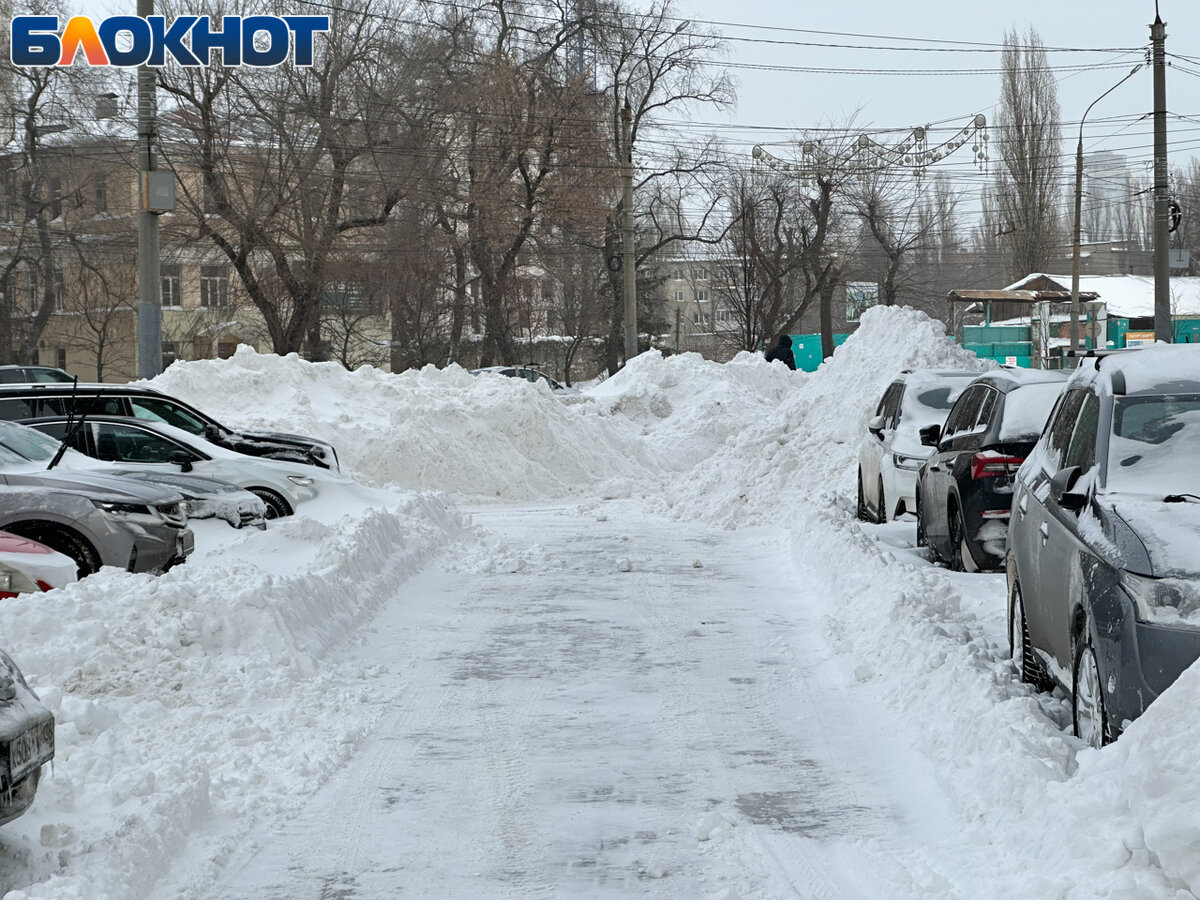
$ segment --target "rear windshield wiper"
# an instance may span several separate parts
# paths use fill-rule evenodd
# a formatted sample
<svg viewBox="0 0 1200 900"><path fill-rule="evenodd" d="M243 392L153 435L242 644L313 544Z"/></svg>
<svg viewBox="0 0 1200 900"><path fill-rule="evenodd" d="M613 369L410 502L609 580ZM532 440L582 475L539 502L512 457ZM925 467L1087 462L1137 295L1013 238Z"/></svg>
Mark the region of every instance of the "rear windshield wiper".
<svg viewBox="0 0 1200 900"><path fill-rule="evenodd" d="M1200 502L1200 495L1187 493L1181 494L1171 494L1164 497L1162 502L1171 503L1177 503L1193 501L1194 502Z"/></svg>

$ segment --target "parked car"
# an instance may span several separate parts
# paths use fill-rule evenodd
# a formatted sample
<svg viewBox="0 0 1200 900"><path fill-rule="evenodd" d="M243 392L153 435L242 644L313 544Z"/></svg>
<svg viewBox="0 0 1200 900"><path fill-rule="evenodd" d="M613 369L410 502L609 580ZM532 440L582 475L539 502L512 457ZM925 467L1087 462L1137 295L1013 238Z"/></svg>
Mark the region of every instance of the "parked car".
<svg viewBox="0 0 1200 900"><path fill-rule="evenodd" d="M60 368L38 366L0 365L0 384L7 383L74 383L75 377Z"/></svg>
<svg viewBox="0 0 1200 900"><path fill-rule="evenodd" d="M1010 647L1021 680L1045 686L1056 680L1071 692L1074 733L1095 747L1112 740L1200 656L1200 349L1193 345L1151 346L1085 361L1071 377L1038 444L1018 473L1006 560Z"/></svg>
<svg viewBox="0 0 1200 900"><path fill-rule="evenodd" d="M1034 370L1001 368L976 377L958 397L943 426L932 424L919 430L922 443L935 449L919 470L916 501L917 546L928 546L934 555L959 571L999 568L1003 564L1014 476L1038 438L1069 373L1058 370Z"/></svg>
<svg viewBox="0 0 1200 900"><path fill-rule="evenodd" d="M155 485L115 476L58 470L30 472L27 461L0 446L0 529L40 542L74 559L79 578L93 573L105 564L137 572L162 572L184 561L194 548L194 534L187 528L182 497L177 493Z"/></svg>
<svg viewBox="0 0 1200 900"><path fill-rule="evenodd" d="M857 514L859 520L882 522L906 512L914 512L917 471L932 451L921 443L919 428L943 423L959 393L980 373L965 371L905 370L886 389L869 421L859 452Z"/></svg>
<svg viewBox="0 0 1200 900"><path fill-rule="evenodd" d="M73 559L41 543L6 532L0 531L0 598L11 598L23 593L37 593L64 586L77 580L77 565Z"/></svg>
<svg viewBox="0 0 1200 900"><path fill-rule="evenodd" d="M526 380L532 383L543 383L555 391L568 390L563 385L539 370L530 366L491 366L470 370L471 374L476 375L488 373Z"/></svg>
<svg viewBox="0 0 1200 900"><path fill-rule="evenodd" d="M63 449L58 465L67 470L96 471L102 474L117 475L156 484L178 492L186 502L186 514L189 519L220 518L236 528L248 526L264 527L268 509L261 498L236 485L193 474L141 469L95 459L73 449L61 447L61 441L27 425L0 420L0 445L28 460L32 471L44 470Z"/></svg>
<svg viewBox="0 0 1200 900"><path fill-rule="evenodd" d="M317 489L312 466L285 460L246 455L207 442L186 431L161 422L105 416L88 416L79 428L73 430L71 421L65 418L43 418L26 423L57 441L62 441L71 432L71 447L90 457L155 472L192 473L237 485L260 498L265 505L267 519L292 515L297 505L315 497Z"/></svg>
<svg viewBox="0 0 1200 900"><path fill-rule="evenodd" d="M47 709L26 682L19 668L7 654L0 652L0 825L23 814L33 802L39 782L41 768L55 756L55 724L53 714Z"/></svg>
<svg viewBox="0 0 1200 900"><path fill-rule="evenodd" d="M338 472L340 468L335 449L329 444L314 438L278 432L249 432L228 428L190 405L142 385L81 384L77 385L28 384L24 385L0 385L0 419L12 421L75 415L81 413L132 417L155 422L164 422L217 445L244 454L309 464Z"/></svg>

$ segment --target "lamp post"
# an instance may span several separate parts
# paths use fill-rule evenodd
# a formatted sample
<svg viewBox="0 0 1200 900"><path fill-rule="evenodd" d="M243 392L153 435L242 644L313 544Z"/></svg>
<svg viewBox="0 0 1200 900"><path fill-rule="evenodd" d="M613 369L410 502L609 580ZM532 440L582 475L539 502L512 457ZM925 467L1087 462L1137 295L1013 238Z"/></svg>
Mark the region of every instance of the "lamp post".
<svg viewBox="0 0 1200 900"><path fill-rule="evenodd" d="M1088 113L1102 99L1134 75L1144 66L1138 63L1129 73L1089 104L1081 118L1076 153L1073 254L1070 317L1070 347L1073 352L1079 350L1079 329L1080 307L1079 291L1081 243L1081 208L1083 161L1083 129Z"/></svg>

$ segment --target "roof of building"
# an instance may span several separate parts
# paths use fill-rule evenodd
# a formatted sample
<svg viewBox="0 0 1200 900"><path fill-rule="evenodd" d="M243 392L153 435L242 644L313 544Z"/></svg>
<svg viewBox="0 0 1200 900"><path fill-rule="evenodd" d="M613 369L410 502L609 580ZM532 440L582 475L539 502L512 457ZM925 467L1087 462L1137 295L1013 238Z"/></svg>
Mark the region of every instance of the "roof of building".
<svg viewBox="0 0 1200 900"><path fill-rule="evenodd" d="M1090 291L1106 305L1109 316L1128 318L1149 317L1154 315L1154 280L1153 276L1129 275L1082 275L1079 281L1081 296ZM1171 309L1174 315L1200 315L1200 277L1181 277L1170 278ZM1070 295L1071 276L1034 273L1009 286L1006 291L1026 291L1029 285L1039 279L1046 279L1058 285Z"/></svg>

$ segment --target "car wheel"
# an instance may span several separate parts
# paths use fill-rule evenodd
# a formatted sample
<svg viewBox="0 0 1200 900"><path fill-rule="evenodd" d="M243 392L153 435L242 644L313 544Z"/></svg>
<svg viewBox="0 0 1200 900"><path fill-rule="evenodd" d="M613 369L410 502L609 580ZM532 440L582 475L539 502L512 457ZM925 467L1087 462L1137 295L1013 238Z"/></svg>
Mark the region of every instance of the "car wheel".
<svg viewBox="0 0 1200 900"><path fill-rule="evenodd" d="M278 493L270 489L257 487L252 487L247 489L264 501L267 509L266 516L268 520L292 515L293 511L285 499Z"/></svg>
<svg viewBox="0 0 1200 900"><path fill-rule="evenodd" d="M922 506L920 498L920 492L918 488L915 500L915 513L917 521L916 530L916 546L919 548L927 546L927 540Z"/></svg>
<svg viewBox="0 0 1200 900"><path fill-rule="evenodd" d="M886 524L889 519L889 510L886 501L886 497L882 477L880 477L877 487L878 491L878 509L877 522L881 524Z"/></svg>
<svg viewBox="0 0 1200 900"><path fill-rule="evenodd" d="M861 468L859 469L857 483L857 504L856 515L859 521L870 521L870 518L865 500L863 488Z"/></svg>
<svg viewBox="0 0 1200 900"><path fill-rule="evenodd" d="M1090 635L1086 628L1077 643L1073 669L1072 709L1074 733L1088 745L1097 749L1110 742L1109 725L1103 697L1101 677Z"/></svg>
<svg viewBox="0 0 1200 900"><path fill-rule="evenodd" d="M956 507L951 510L949 526L950 550L951 557L950 562L951 568L955 571L973 573L979 570L971 552L966 535L965 525L960 510Z"/></svg>
<svg viewBox="0 0 1200 900"><path fill-rule="evenodd" d="M1024 683L1036 685L1040 688L1043 680L1033 657L1026 621L1022 594L1018 583L1014 583L1010 594L1009 605L1008 628L1010 647L1010 655L1019 680Z"/></svg>
<svg viewBox="0 0 1200 900"><path fill-rule="evenodd" d="M77 577L81 579L98 571L102 564L98 554L89 542L81 535L67 528L48 523L35 521L18 523L5 527L7 531L39 542L71 558L77 565Z"/></svg>

